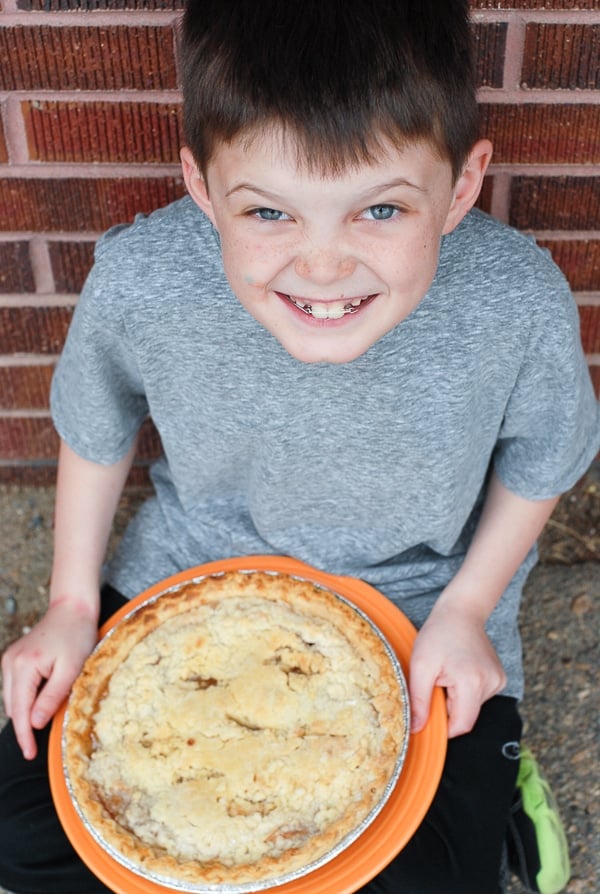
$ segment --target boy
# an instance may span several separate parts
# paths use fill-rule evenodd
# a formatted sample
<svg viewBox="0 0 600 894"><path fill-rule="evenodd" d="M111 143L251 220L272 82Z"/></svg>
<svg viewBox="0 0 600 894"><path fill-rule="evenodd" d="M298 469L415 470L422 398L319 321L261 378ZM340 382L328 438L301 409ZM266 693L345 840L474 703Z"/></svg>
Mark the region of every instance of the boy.
<svg viewBox="0 0 600 894"><path fill-rule="evenodd" d="M52 413L62 440L57 489L55 553L49 611L32 632L8 649L3 662L5 703L12 722L0 741L4 849L0 881L17 891L95 892L103 890L62 841L45 787L42 734L96 640L101 567L115 507L133 457L138 429L149 412L161 435L165 455L152 468L156 493L131 524L105 578L104 613L155 581L184 568L228 555L288 553L330 572L360 576L392 598L420 629L411 662L410 689L415 731L424 726L434 685L447 691L450 743L444 777L430 814L409 845L365 890L375 892L490 894L499 891L502 854L518 765L513 756L521 728L516 705L523 689L517 621L520 590L535 559L535 542L559 495L581 476L599 449L600 420L579 343L577 314L562 276L533 242L473 211L492 150L488 140L478 139L466 3L293 0L198 0L189 4L183 21L181 53L186 146L180 151L188 197L102 239L53 384ZM23 818L33 809L35 834Z"/></svg>

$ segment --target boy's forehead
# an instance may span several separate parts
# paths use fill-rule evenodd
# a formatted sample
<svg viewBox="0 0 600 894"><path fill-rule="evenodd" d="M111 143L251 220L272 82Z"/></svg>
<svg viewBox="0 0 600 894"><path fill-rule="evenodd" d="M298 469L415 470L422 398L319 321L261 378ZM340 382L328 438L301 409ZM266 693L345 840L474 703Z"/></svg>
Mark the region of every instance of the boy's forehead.
<svg viewBox="0 0 600 894"><path fill-rule="evenodd" d="M403 163L416 158L421 158L428 163L450 170L450 162L440 156L433 141L405 138L393 140L383 134L373 134L369 144L359 156L350 149L345 153L333 148L330 153L315 151L302 136L275 124L265 128L250 130L236 136L231 141L218 141L215 145L207 167L236 159L246 167L261 166L271 163L281 165L313 179L343 179L349 174L367 173L379 167L397 163Z"/></svg>

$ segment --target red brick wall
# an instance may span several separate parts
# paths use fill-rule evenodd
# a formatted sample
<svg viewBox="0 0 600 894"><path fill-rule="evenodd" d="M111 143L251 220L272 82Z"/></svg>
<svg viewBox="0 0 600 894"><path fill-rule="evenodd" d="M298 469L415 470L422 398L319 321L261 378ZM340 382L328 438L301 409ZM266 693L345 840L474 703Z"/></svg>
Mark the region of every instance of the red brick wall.
<svg viewBox="0 0 600 894"><path fill-rule="evenodd" d="M175 31L181 0L0 0L0 467L0 481L45 482L53 480L57 442L47 410L49 379L91 258L94 241L106 227L163 204L184 193L178 165L179 128ZM483 128L495 143L494 162L479 204L497 217L534 234L551 251L569 279L580 307L583 340L595 383L600 384L600 0L471 0L478 64ZM149 429L139 452L142 465L156 449L156 439Z"/></svg>

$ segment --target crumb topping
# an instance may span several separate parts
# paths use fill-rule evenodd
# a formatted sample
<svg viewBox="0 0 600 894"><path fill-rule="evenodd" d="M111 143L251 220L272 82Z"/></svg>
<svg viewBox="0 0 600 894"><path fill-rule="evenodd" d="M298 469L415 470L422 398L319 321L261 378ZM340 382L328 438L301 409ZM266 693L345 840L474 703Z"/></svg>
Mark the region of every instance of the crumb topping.
<svg viewBox="0 0 600 894"><path fill-rule="evenodd" d="M160 619L117 662L95 707L85 759L87 784L111 827L109 838L119 838L119 830L142 844L140 861L160 864L163 851L169 864L220 865L225 879L276 874L317 859L364 819L382 795L404 737L397 680L367 635L367 623L348 625L347 605L338 618L330 605L315 615L305 598L278 601L264 595L259 591L209 600Z"/></svg>

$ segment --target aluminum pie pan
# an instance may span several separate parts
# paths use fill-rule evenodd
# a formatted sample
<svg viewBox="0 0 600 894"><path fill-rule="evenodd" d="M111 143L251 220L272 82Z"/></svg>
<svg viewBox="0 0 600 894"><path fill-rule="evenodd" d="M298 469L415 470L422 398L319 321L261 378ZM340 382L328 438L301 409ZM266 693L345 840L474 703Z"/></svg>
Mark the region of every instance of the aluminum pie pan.
<svg viewBox="0 0 600 894"><path fill-rule="evenodd" d="M63 773L69 796L82 825L98 846L117 863L140 878L171 890L185 892L189 894L246 894L263 891L296 881L324 866L352 846L373 822L386 805L398 781L404 765L409 743L410 709L407 685L401 665L387 638L366 612L351 600L330 586L314 580L308 575L273 571L263 568L240 568L238 573L247 574L261 573L273 576L283 576L310 584L317 589L328 593L346 605L366 622L380 642L391 665L398 688L402 707L401 719L405 734L390 777L379 800L359 823L330 849L315 860L286 873L254 881L231 883L210 883L200 880L196 883L145 869L137 862L130 859L108 842L90 821L76 799L67 764L63 758ZM191 576L150 596L139 603L119 619L118 623L105 634L95 647L96 652L119 626L140 611L165 596L190 585L198 584L208 578L217 578L226 575L226 571L217 571L209 573ZM66 735L69 722L69 706L67 702L63 723L61 743L63 756L66 750Z"/></svg>

